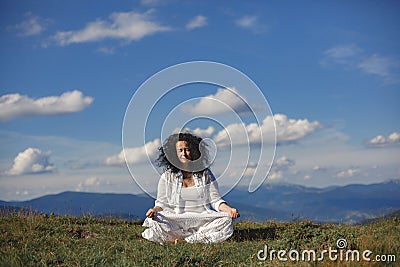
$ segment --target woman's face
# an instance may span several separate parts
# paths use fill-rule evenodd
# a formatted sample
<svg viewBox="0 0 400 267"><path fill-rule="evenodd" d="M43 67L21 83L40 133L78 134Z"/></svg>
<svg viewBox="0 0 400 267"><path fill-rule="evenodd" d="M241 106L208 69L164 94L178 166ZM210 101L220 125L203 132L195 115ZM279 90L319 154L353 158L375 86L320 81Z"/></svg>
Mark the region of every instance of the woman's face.
<svg viewBox="0 0 400 267"><path fill-rule="evenodd" d="M188 163L188 161L192 159L190 150L187 142L185 141L178 141L176 144L176 150L177 156L179 161L184 164Z"/></svg>

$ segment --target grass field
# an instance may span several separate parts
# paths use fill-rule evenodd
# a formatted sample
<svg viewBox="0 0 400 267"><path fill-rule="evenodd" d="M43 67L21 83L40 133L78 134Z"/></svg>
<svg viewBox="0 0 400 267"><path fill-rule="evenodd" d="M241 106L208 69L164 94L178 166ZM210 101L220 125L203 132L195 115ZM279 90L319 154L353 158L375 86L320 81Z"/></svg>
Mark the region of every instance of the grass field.
<svg viewBox="0 0 400 267"><path fill-rule="evenodd" d="M35 215L13 213L0 217L1 235L0 266L7 266L269 266L273 265L282 266L361 266L399 266L400 248L400 224L398 219L385 220L362 226L334 225L322 225L307 221L284 223L267 222L263 223L242 222L234 224L235 234L227 241L216 244L192 244L184 243L159 245L140 238L144 229L139 222L133 223L118 219L99 219L92 217L82 217ZM337 260L332 262L326 252L323 261L308 261L307 253L305 260L301 260L302 250L314 250L318 258L323 250L337 249L337 239L346 239L347 247L336 252ZM347 250L360 250L360 261L351 261L350 253L347 262L344 256ZM286 250L286 255L279 254L288 261L279 261L277 252L273 253L274 258L270 261L269 254L273 250ZM268 257L261 261L256 254L268 245ZM361 253L365 250L371 250L370 262L363 261ZM289 250L297 250L299 254L299 261L293 261L288 257L296 258L296 253ZM376 254L387 261L383 263L375 261ZM340 251L343 255L340 261ZM261 252L260 257L266 256Z"/></svg>

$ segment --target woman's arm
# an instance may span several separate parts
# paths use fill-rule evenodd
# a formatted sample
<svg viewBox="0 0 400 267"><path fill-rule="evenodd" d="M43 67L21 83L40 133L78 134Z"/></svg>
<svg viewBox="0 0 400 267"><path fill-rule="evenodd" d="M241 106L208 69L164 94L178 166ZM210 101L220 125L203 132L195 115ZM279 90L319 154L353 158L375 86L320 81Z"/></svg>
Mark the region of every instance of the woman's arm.
<svg viewBox="0 0 400 267"><path fill-rule="evenodd" d="M236 218L240 217L240 215L237 210L237 209L230 207L221 197L219 191L217 182L215 178L210 170L207 170L207 174L209 179L210 179L210 184L208 184L209 188L210 199L211 203L214 207L214 209L221 211L226 212L230 215L231 218Z"/></svg>
<svg viewBox="0 0 400 267"><path fill-rule="evenodd" d="M238 211L237 210L237 209L231 207L225 202L224 202L220 204L218 208L220 212L221 211L226 212L230 215L230 217L234 219L240 217L240 215Z"/></svg>
<svg viewBox="0 0 400 267"><path fill-rule="evenodd" d="M157 192L157 197L155 201L155 205L153 206L158 206L162 208L163 208L168 205L167 190L168 183L167 182L166 172L164 172L161 176L158 183Z"/></svg>
<svg viewBox="0 0 400 267"><path fill-rule="evenodd" d="M205 170L207 171L203 174L206 176L205 179L205 189L208 194L208 197L211 205L214 209L214 210L218 211L218 208L221 203L225 202L221 197L219 191L218 184L214 176L210 170Z"/></svg>
<svg viewBox="0 0 400 267"><path fill-rule="evenodd" d="M149 209L146 213L146 217L154 219L157 213L163 210L163 208L166 204L168 201L167 202L166 189L166 185L167 187L165 173L163 173L160 178L158 185L157 192L157 200L156 198L154 207Z"/></svg>

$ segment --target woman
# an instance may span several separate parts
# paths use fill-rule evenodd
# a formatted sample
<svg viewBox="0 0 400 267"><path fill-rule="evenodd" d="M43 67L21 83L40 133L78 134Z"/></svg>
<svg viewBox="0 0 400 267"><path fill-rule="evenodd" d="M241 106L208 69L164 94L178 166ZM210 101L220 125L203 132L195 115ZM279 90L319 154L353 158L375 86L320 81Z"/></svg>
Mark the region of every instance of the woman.
<svg viewBox="0 0 400 267"><path fill-rule="evenodd" d="M190 243L211 243L224 241L233 234L232 219L240 217L237 210L231 207L221 198L215 178L208 168L209 158L205 142L200 138L190 133L180 133L171 135L160 149L160 154L158 159L160 167L164 167L165 171L161 176L158 186L157 198L155 202L155 206L147 211L143 226L149 227L141 235L151 241L162 243L167 242L178 242L178 240L184 240Z"/></svg>

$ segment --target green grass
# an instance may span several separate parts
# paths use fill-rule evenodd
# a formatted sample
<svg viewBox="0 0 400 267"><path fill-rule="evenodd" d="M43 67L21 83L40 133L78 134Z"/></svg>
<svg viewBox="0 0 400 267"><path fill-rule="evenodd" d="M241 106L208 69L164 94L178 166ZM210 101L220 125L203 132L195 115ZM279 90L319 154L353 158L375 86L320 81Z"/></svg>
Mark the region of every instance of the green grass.
<svg viewBox="0 0 400 267"><path fill-rule="evenodd" d="M275 250L284 249L288 251L292 249L302 250L309 249L320 251L329 247L336 248L336 239L345 238L348 243L347 249L370 250L375 254L389 254L396 255L397 263L391 263L393 267L400 261L400 227L399 220L395 219L377 222L373 224L360 226L336 225L322 225L307 221L284 223L267 222L263 223L242 222L234 224L235 233L231 238L224 242L216 244L196 244L180 243L176 245L170 244L161 245L147 241L141 237L141 232L145 229L138 223L133 223L117 219L98 219L91 217L52 216L42 215L29 215L14 213L0 217L1 244L0 255L0 266L7 266L268 266L273 265L288 266L292 265L301 266L319 265L330 266L350 266L369 265L365 262L329 261L328 257L322 262L281 262L276 259L263 261L258 260L257 253L267 244L269 248Z"/></svg>

